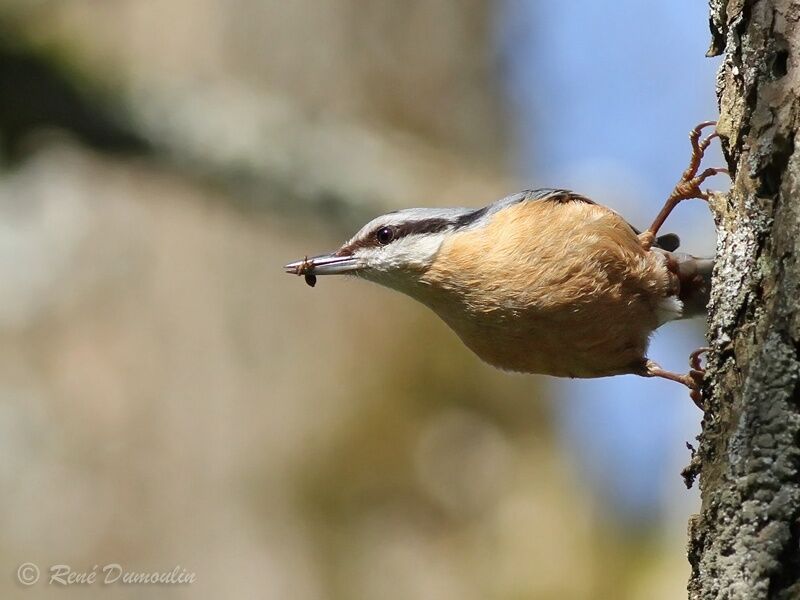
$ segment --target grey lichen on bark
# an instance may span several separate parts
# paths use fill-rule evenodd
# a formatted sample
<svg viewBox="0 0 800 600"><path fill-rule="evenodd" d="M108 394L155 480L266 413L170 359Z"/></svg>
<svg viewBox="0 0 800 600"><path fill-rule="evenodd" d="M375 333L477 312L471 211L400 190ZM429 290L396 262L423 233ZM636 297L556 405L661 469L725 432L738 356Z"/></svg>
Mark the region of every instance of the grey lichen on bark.
<svg viewBox="0 0 800 600"><path fill-rule="evenodd" d="M716 86L720 109L718 128L733 181L730 193L713 197L711 204L718 230L717 259L709 313L710 352L704 391L706 410L695 463L700 476L702 507L689 524L689 558L692 568L688 589L691 599L800 599L800 358L800 265L797 252L800 238L800 155L794 152L800 105L800 81L797 68L800 57L800 3L795 0L711 0L712 55L725 54Z"/></svg>

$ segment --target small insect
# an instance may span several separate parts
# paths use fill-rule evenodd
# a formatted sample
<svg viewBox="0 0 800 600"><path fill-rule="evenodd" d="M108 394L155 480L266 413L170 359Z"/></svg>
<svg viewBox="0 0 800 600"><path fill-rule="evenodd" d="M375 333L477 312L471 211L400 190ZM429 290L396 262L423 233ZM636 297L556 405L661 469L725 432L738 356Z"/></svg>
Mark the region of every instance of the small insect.
<svg viewBox="0 0 800 600"><path fill-rule="evenodd" d="M307 272L313 267L313 263L309 261L308 256L305 256L303 260L296 266L295 273L298 275L303 275L306 283L308 286L312 287L316 286L317 278L314 274Z"/></svg>

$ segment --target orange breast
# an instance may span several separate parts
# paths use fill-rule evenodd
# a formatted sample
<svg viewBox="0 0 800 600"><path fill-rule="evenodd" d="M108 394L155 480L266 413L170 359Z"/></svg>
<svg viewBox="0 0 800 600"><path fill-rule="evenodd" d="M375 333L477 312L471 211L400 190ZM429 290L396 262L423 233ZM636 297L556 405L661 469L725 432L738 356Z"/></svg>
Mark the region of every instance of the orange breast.
<svg viewBox="0 0 800 600"><path fill-rule="evenodd" d="M563 203L542 201L518 203L497 213L486 226L458 233L446 240L424 279L432 291L422 300L438 313L473 351L490 364L507 370L575 377L597 377L634 371L644 358L649 335L659 324L657 309L669 293L670 279L662 260L642 248L635 233L620 216L604 207L582 202Z"/></svg>

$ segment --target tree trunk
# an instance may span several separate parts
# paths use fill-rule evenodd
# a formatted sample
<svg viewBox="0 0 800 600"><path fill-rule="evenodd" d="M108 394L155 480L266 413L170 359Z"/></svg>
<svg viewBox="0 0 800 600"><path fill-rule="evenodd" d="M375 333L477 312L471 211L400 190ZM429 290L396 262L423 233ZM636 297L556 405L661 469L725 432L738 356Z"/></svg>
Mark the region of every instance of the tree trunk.
<svg viewBox="0 0 800 600"><path fill-rule="evenodd" d="M689 559L693 569L688 587L690 599L800 599L800 306L800 266L796 252L800 243L800 156L794 152L800 104L797 65L800 58L800 3L796 0L711 0L712 55L725 54L718 80L720 115L718 127L733 180L731 194L716 196L711 203L718 229L717 262L710 306L709 328L710 354L704 393L706 408L699 450L692 463L700 476L702 512L692 518L689 528Z"/></svg>

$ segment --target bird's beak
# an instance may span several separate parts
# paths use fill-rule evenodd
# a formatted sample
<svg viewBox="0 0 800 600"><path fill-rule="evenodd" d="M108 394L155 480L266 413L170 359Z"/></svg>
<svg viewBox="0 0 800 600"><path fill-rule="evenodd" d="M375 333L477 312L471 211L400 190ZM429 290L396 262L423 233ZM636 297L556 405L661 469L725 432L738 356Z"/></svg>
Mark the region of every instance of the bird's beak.
<svg viewBox="0 0 800 600"><path fill-rule="evenodd" d="M358 262L356 258L352 256L338 256L334 254L328 254L296 261L288 264L284 266L285 271L291 274L312 276L321 275L331 275L349 273L356 270Z"/></svg>

